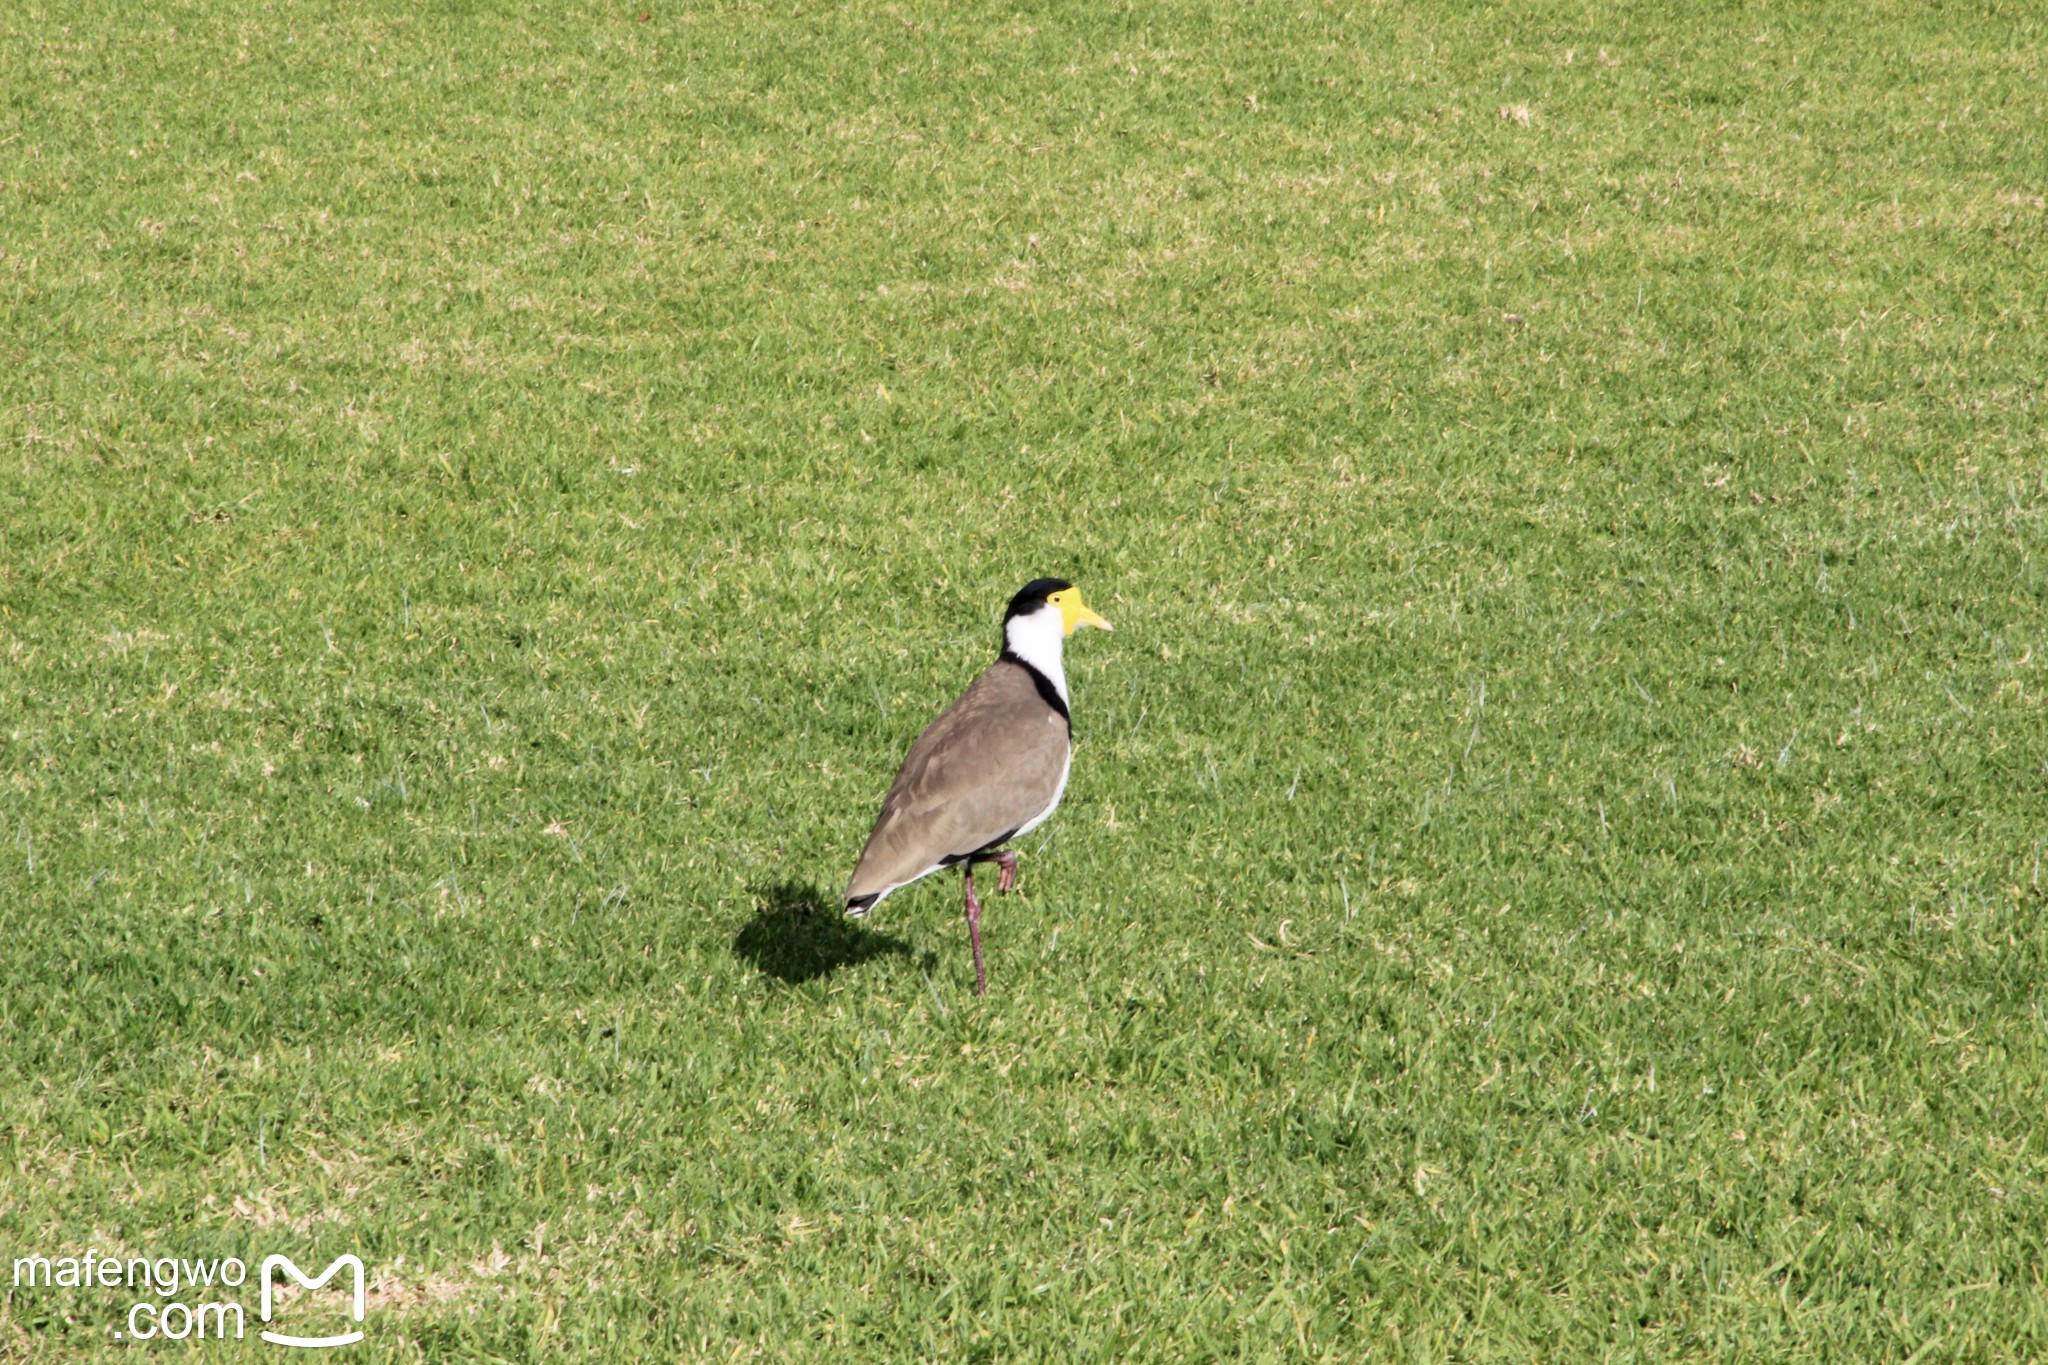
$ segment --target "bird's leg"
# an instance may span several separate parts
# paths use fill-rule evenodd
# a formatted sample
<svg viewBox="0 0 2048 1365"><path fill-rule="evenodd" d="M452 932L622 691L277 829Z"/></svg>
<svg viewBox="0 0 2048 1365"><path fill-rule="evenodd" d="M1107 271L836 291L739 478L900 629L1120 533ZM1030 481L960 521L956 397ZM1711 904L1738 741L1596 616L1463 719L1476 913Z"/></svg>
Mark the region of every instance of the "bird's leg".
<svg viewBox="0 0 2048 1365"><path fill-rule="evenodd" d="M975 969L977 995L986 995L985 971L980 932L981 906L974 892L971 863L963 866L965 895L965 915L970 937Z"/></svg>

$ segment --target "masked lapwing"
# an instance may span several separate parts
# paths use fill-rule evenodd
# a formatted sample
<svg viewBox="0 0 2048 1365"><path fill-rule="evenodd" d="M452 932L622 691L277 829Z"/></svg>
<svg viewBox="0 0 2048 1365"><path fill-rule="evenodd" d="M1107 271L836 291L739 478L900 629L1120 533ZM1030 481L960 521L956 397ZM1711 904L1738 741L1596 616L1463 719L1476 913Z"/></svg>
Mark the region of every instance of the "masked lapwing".
<svg viewBox="0 0 2048 1365"><path fill-rule="evenodd" d="M917 737L888 793L845 893L845 914L864 917L887 894L942 868L960 867L964 873L965 915L973 952L977 995L986 993L980 929L981 907L974 892L973 865L989 861L1000 867L998 894L1008 893L1016 883L1018 855L1002 846L1041 824L1056 808L1067 780L1071 756L1069 696L1062 664L1064 639L1084 625L1110 630L1110 623L1085 604L1078 589L1064 580L1040 577L1019 590L1006 608L1000 657Z"/></svg>

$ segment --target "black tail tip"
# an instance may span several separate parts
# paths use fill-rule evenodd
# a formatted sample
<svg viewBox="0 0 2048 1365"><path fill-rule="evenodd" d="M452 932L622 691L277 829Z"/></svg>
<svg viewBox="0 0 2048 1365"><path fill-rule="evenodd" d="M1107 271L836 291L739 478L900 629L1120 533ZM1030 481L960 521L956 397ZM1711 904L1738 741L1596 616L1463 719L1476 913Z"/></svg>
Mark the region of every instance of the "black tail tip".
<svg viewBox="0 0 2048 1365"><path fill-rule="evenodd" d="M880 898L879 893L846 898L844 916L855 918L864 918L873 906Z"/></svg>

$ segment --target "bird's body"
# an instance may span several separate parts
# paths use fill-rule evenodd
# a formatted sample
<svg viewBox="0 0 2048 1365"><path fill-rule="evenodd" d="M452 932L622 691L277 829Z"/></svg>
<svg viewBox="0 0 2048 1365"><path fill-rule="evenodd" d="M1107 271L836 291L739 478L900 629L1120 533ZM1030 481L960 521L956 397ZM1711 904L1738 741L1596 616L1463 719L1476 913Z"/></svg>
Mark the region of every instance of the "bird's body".
<svg viewBox="0 0 2048 1365"><path fill-rule="evenodd" d="M996 848L1041 823L1056 806L1065 785L1071 758L1068 716L1042 699L1026 665L1000 658L917 738L883 801L881 811L846 891L847 907L866 909L882 896L927 874Z"/></svg>
<svg viewBox="0 0 2048 1365"><path fill-rule="evenodd" d="M888 794L845 893L846 914L862 917L890 892L944 867L964 868L967 914L975 954L978 991L985 988L979 937L979 907L972 886L972 864L991 860L1003 868L999 891L1008 891L1015 880L1015 854L1001 850L1004 844L1042 823L1056 808L1064 789L1071 762L1071 723L1062 658L1063 639L1081 624L1109 625L1081 602L1079 592L1061 580L1041 579L1028 586L1013 599L1005 619L1002 655L915 740Z"/></svg>

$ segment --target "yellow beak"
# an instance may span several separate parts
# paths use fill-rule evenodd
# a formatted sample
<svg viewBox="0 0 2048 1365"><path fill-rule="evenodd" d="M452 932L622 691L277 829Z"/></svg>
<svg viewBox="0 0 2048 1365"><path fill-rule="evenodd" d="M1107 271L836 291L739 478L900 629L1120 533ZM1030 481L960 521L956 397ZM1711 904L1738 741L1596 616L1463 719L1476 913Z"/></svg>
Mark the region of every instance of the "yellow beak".
<svg viewBox="0 0 2048 1365"><path fill-rule="evenodd" d="M1095 626L1107 631L1114 631L1110 622L1084 604L1077 589L1068 593L1060 604L1063 617L1064 633L1070 637L1081 626Z"/></svg>

